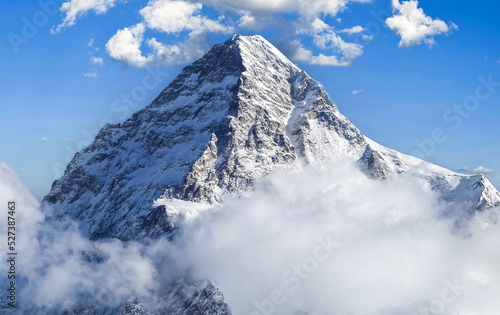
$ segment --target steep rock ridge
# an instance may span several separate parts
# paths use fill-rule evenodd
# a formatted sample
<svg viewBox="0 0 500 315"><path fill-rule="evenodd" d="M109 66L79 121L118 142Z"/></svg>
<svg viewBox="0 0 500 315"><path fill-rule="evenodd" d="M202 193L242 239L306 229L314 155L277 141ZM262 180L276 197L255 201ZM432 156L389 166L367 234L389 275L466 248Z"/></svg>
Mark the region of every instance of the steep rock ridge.
<svg viewBox="0 0 500 315"><path fill-rule="evenodd" d="M385 147L365 137L368 143L365 150L359 162L362 169L370 178L387 179L404 173L408 173L416 179L430 185L433 190L439 192L443 200L456 206L457 211L462 210L470 214L500 205L500 193L484 175L468 175L460 174L438 166L407 155Z"/></svg>
<svg viewBox="0 0 500 315"><path fill-rule="evenodd" d="M310 164L323 165L331 164L344 154L352 157L359 158L362 154L366 145L366 141L363 135L345 116L340 113L338 109L328 96L320 83L314 80L303 71L292 77L292 95L294 108L287 126L287 133L294 145L297 154Z"/></svg>

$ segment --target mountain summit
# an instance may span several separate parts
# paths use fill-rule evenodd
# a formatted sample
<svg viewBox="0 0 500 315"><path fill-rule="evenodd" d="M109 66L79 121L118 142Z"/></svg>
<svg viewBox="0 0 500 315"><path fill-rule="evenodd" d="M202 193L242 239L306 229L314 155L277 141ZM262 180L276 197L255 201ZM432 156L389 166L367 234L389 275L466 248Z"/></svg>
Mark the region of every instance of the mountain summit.
<svg viewBox="0 0 500 315"><path fill-rule="evenodd" d="M148 106L121 124L107 125L98 134L93 144L76 154L67 168L63 177L55 181L50 192L44 199L45 206L52 207L55 216L68 216L81 222L81 230L92 239L115 237L124 240L158 237L172 233L175 228L167 211L162 207L152 207L157 199L175 199L195 203L218 203L224 195L244 192L250 188L254 180L264 176L274 169L290 167L298 158L306 163L322 166L329 164L344 156L356 159L367 176L375 178L388 178L409 172L418 180L426 182L446 200L463 204L470 213L500 204L500 194L484 176L458 174L382 146L364 136L337 108L321 85L296 66L260 35L248 37L236 35L224 43L214 46L205 56L185 68L165 90Z"/></svg>

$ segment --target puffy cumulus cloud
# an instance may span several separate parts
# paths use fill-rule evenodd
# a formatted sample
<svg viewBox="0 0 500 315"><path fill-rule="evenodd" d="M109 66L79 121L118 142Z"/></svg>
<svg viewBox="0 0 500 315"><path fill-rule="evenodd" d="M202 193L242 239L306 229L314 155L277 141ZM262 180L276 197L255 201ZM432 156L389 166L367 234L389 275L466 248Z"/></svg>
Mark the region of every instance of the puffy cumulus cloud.
<svg viewBox="0 0 500 315"><path fill-rule="evenodd" d="M173 269L174 264L169 264L164 250L171 246L167 240L153 242L148 246L133 242L126 243L116 240L93 242L81 236L74 222L69 221L47 220L40 208L40 203L22 183L15 171L4 162L0 162L0 202L5 208L5 215L0 216L0 234L7 235L8 220L7 215L8 202L15 202L15 213L11 216L15 217L17 262L16 267L19 272L15 274L17 295L18 307L28 313L52 313L46 309L54 307L61 309L74 307L83 301L91 305L110 307L123 306L127 299L135 296L148 301L151 297L156 298L155 292L161 292L162 281L170 282L173 277L178 276ZM0 273L8 275L8 263L0 264ZM169 271L159 274L160 267L166 262L171 267ZM8 281L1 281L0 288L4 293L7 289ZM0 298L0 307L4 307L8 301L3 294ZM8 260L7 254L4 250L1 255L2 262Z"/></svg>
<svg viewBox="0 0 500 315"><path fill-rule="evenodd" d="M318 48L332 52L327 55L320 53L318 55L314 55L312 50L306 48L301 44L300 40L295 40L288 43L286 49L293 59L317 65L336 66L348 66L363 53L363 48L360 44L346 42L327 25L322 22L318 23L313 23L314 30L309 32L312 36L314 45Z"/></svg>
<svg viewBox="0 0 500 315"><path fill-rule="evenodd" d="M367 30L359 25L350 28L338 29L328 23L327 16L334 18L352 3L367 3L373 0L279 0L275 1L259 0L240 1L218 0L149 0L146 6L139 11L140 21L136 25L118 30L105 46L111 57L132 66L143 67L155 64L180 64L192 61L207 51L210 46L209 35L215 33L230 34L242 29L257 31L272 30L280 35L281 48L293 59L310 64L338 66L348 66L363 53L364 45L373 39L373 35L365 34ZM386 20L386 24L401 37L400 46L409 46L422 43L433 44L435 35L448 33L458 27L452 22L448 25L442 21L425 15L422 9L418 8L418 1L414 0L402 1L392 0L394 15ZM56 34L61 28L74 25L77 18L91 10L102 14L116 4L119 0L71 0L61 5L61 11L67 13L62 23L52 30ZM144 37L147 30L149 34L153 31L176 36L177 41L161 39L157 36ZM203 12L206 6L225 14L216 19L211 18ZM357 35L353 42L347 42L342 36ZM201 40L202 45L195 42L193 38ZM335 19L341 24L341 18Z"/></svg>
<svg viewBox="0 0 500 315"><path fill-rule="evenodd" d="M255 13L247 11L240 11L240 16L237 22L238 28L243 29L247 29L252 30L258 32L262 30L269 29L280 29L283 25L281 20L269 13Z"/></svg>
<svg viewBox="0 0 500 315"><path fill-rule="evenodd" d="M120 30L106 43L106 48L111 57L133 66L144 67L152 63L167 64L181 64L198 58L205 52L210 45L208 38L208 33L232 33L234 28L222 24L220 20L212 20L204 16L200 12L202 5L183 1L159 0L151 0L146 7L139 11L144 21L132 27ZM160 42L155 38L150 38L145 41L151 52L146 57L140 48L144 40L144 34L147 29L153 29L168 34L177 34L183 31L189 32L188 39L183 42L172 44L165 44Z"/></svg>
<svg viewBox="0 0 500 315"><path fill-rule="evenodd" d="M347 30L336 31L334 27L326 23L324 19L324 15L336 16L338 13L347 8L348 2L371 2L368 0L351 1L347 0L327 1L319 0L317 1L297 1L293 11L296 11L300 16L298 20L294 25L297 38L290 38L285 46L291 57L293 59L311 64L333 66L348 66L357 58L363 54L363 46L358 43L352 43L344 41L338 33L342 32L350 35L366 31L360 25ZM312 37L315 50L321 50L317 53L313 53L313 49L304 47L301 41L301 37ZM365 41L369 39L364 38Z"/></svg>
<svg viewBox="0 0 500 315"><path fill-rule="evenodd" d="M23 270L17 293L23 297L21 307L37 310L47 307L73 308L82 302L93 306L119 307L132 297L136 297L146 310L155 313L155 305L164 299L170 283L189 273L193 279L210 279L215 281L225 296L234 314L456 314L494 314L500 307L497 293L500 288L500 280L498 239L500 235L497 210L491 210L476 216L465 230L457 231L454 222L463 214L456 210L454 216L449 215L454 206L442 202L430 188L404 175L396 179L383 181L370 180L359 170L354 161L346 160L321 170L307 168L291 173L275 173L258 182L252 195L240 198L228 197L223 203L204 210L190 220L181 222L181 228L173 241L151 240L124 243L116 240L90 241L81 236L74 222L45 221L38 203L22 185L14 171L0 162L0 196L3 203L16 198L21 241L19 270ZM6 217L2 216L0 232L6 234ZM6 264L0 264L0 272L6 274Z"/></svg>
<svg viewBox="0 0 500 315"><path fill-rule="evenodd" d="M184 226L178 242L182 243L181 256L188 258L189 264L199 277L215 279L235 314L457 314L493 314L500 306L495 294L500 288L499 250L497 240L500 235L500 227L494 224L498 219L498 211L492 210L473 219L467 231L456 231L454 222L463 214L457 210L453 217L445 215L452 206L443 203L431 189L404 176L381 182L367 179L351 161L342 161L330 168L319 170L307 169L297 173L275 174L261 182L251 196L238 199L229 197L221 206L202 213L197 219Z"/></svg>
<svg viewBox="0 0 500 315"><path fill-rule="evenodd" d="M152 58L143 56L140 48L144 38L145 27L143 23L139 23L130 28L126 27L122 30L118 30L116 34L106 43L106 48L111 57L117 60L122 61L133 66L142 67L146 65Z"/></svg>
<svg viewBox="0 0 500 315"><path fill-rule="evenodd" d="M414 45L420 44L424 42L430 45L434 45L434 35L446 34L453 30L458 29L457 25L453 23L449 25L438 19L433 19L425 14L423 9L419 8L417 0L404 1L401 3L397 0L392 0L392 5L395 15L387 19L386 23L389 28L397 33L401 38L399 45L407 47Z"/></svg>
<svg viewBox="0 0 500 315"><path fill-rule="evenodd" d="M159 0L154 0L149 2L147 6L139 11L146 24L149 28L158 30L168 34L173 33L177 33L186 30L196 33L209 32L231 33L235 30L231 27L220 24L219 21L212 20L200 14L202 8L202 4L196 3L191 3L183 1Z"/></svg>
<svg viewBox="0 0 500 315"><path fill-rule="evenodd" d="M250 11L258 13L270 13L289 12L297 10L300 4L300 0L277 0L273 1L261 0L202 0L201 2L208 4L214 5L235 10Z"/></svg>
<svg viewBox="0 0 500 315"><path fill-rule="evenodd" d="M30 261L25 263L38 269L31 269L23 274L29 279L30 285L22 288L22 296L30 296L32 304L37 308L43 307L50 308L73 308L82 302L91 305L113 307L123 306L126 301L133 296L142 297L152 295L161 286L155 277L159 275L155 263L149 256L143 245L136 243L124 243L116 240L105 242L92 242L84 238L74 229L66 230L46 227L40 231L42 238L40 245L37 249L38 261ZM25 302L26 307L34 307Z"/></svg>
<svg viewBox="0 0 500 315"><path fill-rule="evenodd" d="M52 34L59 33L62 29L66 27L73 26L78 18L86 14L90 11L94 11L98 14L102 14L106 12L116 4L120 0L72 0L65 2L61 5L60 10L65 16L61 24L51 29Z"/></svg>
<svg viewBox="0 0 500 315"><path fill-rule="evenodd" d="M148 46L154 51L154 58L157 63L162 64L182 64L193 60L199 57L205 53L210 44L209 40L205 34L197 34L191 33L187 41L171 45L165 44L157 41L155 37L147 41Z"/></svg>
<svg viewBox="0 0 500 315"><path fill-rule="evenodd" d="M314 1L292 0L268 1L259 0L247 1L205 0L194 1L172 0L150 0L146 6L139 11L142 21L134 26L121 29L106 44L107 51L112 58L137 67L144 67L154 63L177 64L188 62L202 55L209 48L208 33L233 33L238 29L230 23L224 23L224 17L214 20L202 14L203 5L207 5L223 10L227 10L240 17L236 23L237 27L258 30L269 28L277 29L278 20L282 22L281 14L292 12L299 14L299 19L288 24L294 28L289 34L287 49L292 51L292 56L298 56L297 60L313 64L341 66L348 65L363 52L360 44L344 42L334 29L323 21L326 15L334 16L346 8L349 2L369 2L369 0L318 0ZM53 31L57 32L64 27L74 25L77 17L91 10L101 13L105 12L117 2L117 0L93 0L89 1L73 0L63 4L61 11L67 12L64 22ZM184 42L170 43L161 42L157 37L144 38L144 34L149 29L164 33L177 35L182 32L188 32L188 37ZM314 48L324 50L318 53L313 53L313 49L302 47L301 37L313 37L315 43L325 43ZM360 33L364 28L356 27L343 31L348 34ZM201 44L192 39L201 40ZM145 49L149 48L149 52L145 53Z"/></svg>
<svg viewBox="0 0 500 315"><path fill-rule="evenodd" d="M301 0L278 0L274 1L258 0L251 0L247 1L239 0L201 0L200 2L219 6L235 10L250 11L256 14L263 13L277 13L296 12L302 15L308 16L310 18L314 18L322 14L334 16L341 11L344 10L349 2L367 3L373 0L317 0L313 1Z"/></svg>
<svg viewBox="0 0 500 315"><path fill-rule="evenodd" d="M333 16L337 15L338 12L345 9L349 0L337 0L333 1L327 0L318 0L316 1L300 1L300 9L303 10L301 14L309 18L314 18L321 14L325 14Z"/></svg>
<svg viewBox="0 0 500 315"><path fill-rule="evenodd" d="M38 243L37 236L37 232L40 228L40 224L45 218L39 209L40 203L26 187L21 182L18 175L7 163L0 161L0 203L3 209L0 218L0 234L6 237L8 233L8 221L15 221L16 246L14 251L18 253L18 257L24 257L18 261L18 268L23 268L22 262L32 261L37 252ZM3 275L7 275L9 266L4 262L0 266L0 271ZM7 281L1 281L0 286L1 292L6 292ZM0 255L2 262L7 261L8 257L4 249ZM27 264L24 270L28 273L32 268L36 268L36 265ZM0 305L10 301L5 301L5 295L0 296ZM14 213L8 213L8 205L14 206ZM8 215L15 219L8 219ZM14 204L9 204L9 202L14 202ZM7 280L7 276L3 279Z"/></svg>

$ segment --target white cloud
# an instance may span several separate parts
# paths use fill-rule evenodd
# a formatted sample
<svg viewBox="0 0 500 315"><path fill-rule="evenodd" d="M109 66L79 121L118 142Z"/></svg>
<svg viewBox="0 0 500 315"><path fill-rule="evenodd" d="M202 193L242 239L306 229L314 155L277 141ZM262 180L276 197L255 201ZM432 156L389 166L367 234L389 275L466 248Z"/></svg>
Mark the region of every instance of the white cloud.
<svg viewBox="0 0 500 315"><path fill-rule="evenodd" d="M65 14L65 18L64 18L62 23L57 26L51 29L51 33L54 34L58 33L64 28L71 26L73 26L78 18L86 14L90 11L94 11L98 14L103 14L109 9L113 7L118 0L72 0L63 3L60 8L60 11Z"/></svg>
<svg viewBox="0 0 500 315"><path fill-rule="evenodd" d="M362 37L363 40L366 41L371 41L374 37L374 35L369 35L363 34Z"/></svg>
<svg viewBox="0 0 500 315"><path fill-rule="evenodd" d="M210 45L207 38L204 34L195 34L193 32L185 42L169 45L158 42L155 37L147 41L148 46L154 51L154 59L156 63L163 64L182 64L198 58L204 54Z"/></svg>
<svg viewBox="0 0 500 315"><path fill-rule="evenodd" d="M312 19L320 15L329 15L334 16L339 12L345 9L348 3L353 2L363 3L372 2L372 0L317 0L313 1L295 0L273 0L275 1L264 0L201 0L202 3L226 7L240 12L240 10L253 12L257 14L262 13L276 13L297 12L302 15Z"/></svg>
<svg viewBox="0 0 500 315"><path fill-rule="evenodd" d="M84 73L84 77L94 78L95 79L99 78L99 75L97 71L95 70L90 71L90 69L88 72Z"/></svg>
<svg viewBox="0 0 500 315"><path fill-rule="evenodd" d="M338 31L340 33L346 33L350 35L357 34L362 32L366 30L361 26L358 25L347 29L343 29Z"/></svg>
<svg viewBox="0 0 500 315"><path fill-rule="evenodd" d="M99 57L91 57L91 63L97 65L103 65L103 58Z"/></svg>
<svg viewBox="0 0 500 315"><path fill-rule="evenodd" d="M315 18L311 24L313 30L317 32L325 31L330 29L330 26L327 24L322 20L318 18ZM298 30L301 32L305 32L305 30Z"/></svg>
<svg viewBox="0 0 500 315"><path fill-rule="evenodd" d="M94 39L92 38L91 37L87 45L88 47L92 47L94 43Z"/></svg>
<svg viewBox="0 0 500 315"><path fill-rule="evenodd" d="M295 40L289 43L286 48L290 53L292 59L305 62L316 65L333 66L347 66L351 64L353 60L360 56L362 53L362 46L357 44L345 42L336 34L331 30L316 33L313 35L313 41L316 46L324 50L330 50L335 54L327 55L321 53L314 55L312 51L304 47L299 40Z"/></svg>
<svg viewBox="0 0 500 315"><path fill-rule="evenodd" d="M24 187L13 170L0 162L0 201L6 206L8 200L17 199L20 235L19 268L29 282L20 282L18 288L23 297L23 302L37 309L44 306L74 306L85 296L89 305L123 306L130 297L135 296L146 307L153 307L163 300L170 280L179 278L189 269L193 278L214 280L224 294L233 314L250 314L262 307L273 310L260 314L434 314L438 305L441 314L495 314L500 307L497 297L500 287L498 244L500 225L491 223L498 219L498 211L494 209L478 214L462 232L456 230L455 220L463 215L457 205L438 201L438 195L429 188L404 175L393 180L381 181L370 180L357 168L354 161L345 160L324 169L305 168L301 172L283 173L277 172L258 182L252 195L239 198L226 197L223 204L213 206L189 221L183 221L173 241L163 239L124 243L117 240L93 241L84 238L70 221L58 226L56 220L45 221L38 203ZM7 215L0 217L0 234L7 235ZM278 304L271 303L276 290L280 290L284 299ZM0 263L0 274L7 274L8 265ZM5 290L6 282L0 282L0 289ZM150 313L160 312L153 308Z"/></svg>
<svg viewBox="0 0 500 315"><path fill-rule="evenodd" d="M246 11L244 11L238 22L238 26L244 28L255 29L259 27L259 24L256 22L256 18L250 12Z"/></svg>
<svg viewBox="0 0 500 315"><path fill-rule="evenodd" d="M106 48L111 57L119 61L122 61L133 66L144 67L152 59L150 56L146 57L143 56L140 48L143 41L143 35L145 31L145 27L143 23L139 23L134 26L129 28L125 27L124 29L120 30L110 39L106 45Z"/></svg>
<svg viewBox="0 0 500 315"><path fill-rule="evenodd" d="M200 12L202 5L183 1L159 0L151 0L146 7L140 10L140 14L143 18L143 22L139 23L132 27L120 30L106 43L106 48L111 57L115 59L137 67L145 67L153 63L166 64L180 64L191 61L203 55L211 44L207 41L209 33L232 33L234 28L221 23L221 19L217 20L212 20L204 16ZM154 37L145 40L152 52L146 56L142 54L141 46L144 40L144 32L148 29L152 29L169 34L177 34L183 31L189 31L188 39L183 42L172 44L165 44L159 41Z"/></svg>
<svg viewBox="0 0 500 315"><path fill-rule="evenodd" d="M265 0L203 0L202 2L206 4L221 6L232 9L237 11L242 10L247 11L251 11L259 13L265 12L268 13L289 12L294 11L298 9L300 5L300 0L275 0L271 1Z"/></svg>
<svg viewBox="0 0 500 315"><path fill-rule="evenodd" d="M298 12L301 16L299 23L289 24L296 27L296 32L301 36L313 37L315 46L324 51L314 55L312 51L302 46L299 39L290 39L288 46L296 60L319 65L326 65L343 66L348 65L363 53L362 46L354 43L346 43L319 15L334 15L345 8L349 1L345 0L328 1L323 0L312 3L296 0L270 1L191 1L151 0L146 7L140 10L143 20L141 29L137 29L133 32L127 28L119 31L108 43L106 47L111 57L134 66L144 67L153 63L178 64L190 61L202 55L210 45L200 35L211 33L230 33L236 31L233 27L223 24L221 19L217 20L212 20L204 16L201 12L203 4L221 7L235 11L241 16L238 22L239 27L258 29L271 24L274 17L269 15L271 13ZM154 37L144 40L152 52L146 56L141 52L141 46L145 29L151 29L170 34L177 34L183 31L189 31L189 37L185 42L165 44ZM346 32L352 34L360 31L358 26ZM197 43L194 38L194 36L204 44ZM368 2L359 0L358 2Z"/></svg>
<svg viewBox="0 0 500 315"><path fill-rule="evenodd" d="M387 19L386 23L390 29L396 32L401 38L399 45L401 47L403 46L408 47L414 45L420 44L424 42L430 45L434 45L434 35L446 34L455 29L458 29L458 26L452 22L449 26L444 22L438 19L433 19L425 14L421 8L418 8L418 0L403 1L401 4L398 0L392 0L392 5L395 15Z"/></svg>
<svg viewBox="0 0 500 315"><path fill-rule="evenodd" d="M488 314L500 306L498 299L494 298L500 276L497 265L500 261L497 251L500 226L494 225L485 230L485 223L499 214L494 210L480 215L471 224L464 237L454 227L454 220L465 214L455 205L446 206L431 189L403 176L395 180L381 182L369 180L350 162L342 161L333 167L320 170L307 169L294 174L274 174L259 184L252 196L239 199L227 198L223 205L203 213L194 221L183 228L181 240L185 246L177 256L187 258L199 276L215 280L236 314L322 314L435 314L436 303L443 304L445 314ZM272 303L275 290L280 290L281 303ZM477 296L487 296L482 302L478 302ZM454 208L451 216L442 215ZM453 283L456 290L449 292Z"/></svg>
<svg viewBox="0 0 500 315"><path fill-rule="evenodd" d="M373 36L361 33L366 30L360 25L345 29L335 30L324 17L329 16L335 18L338 13L346 9L351 2L366 3L372 0L318 0L314 1L292 0L251 0L247 1L237 0L151 0L139 11L141 20L138 24L118 30L106 45L107 51L112 58L137 67L145 67L156 63L171 64L178 64L192 61L203 54L210 46L208 39L210 33L220 33L227 34L235 32L240 28L250 29L255 31L265 29L275 29L282 33L282 42L288 41L285 48L289 51L289 56L303 62L320 65L346 66L363 54L363 46L358 43L350 43L343 40L338 34L354 35L359 33L364 43L372 40ZM458 27L452 22L448 25L439 20L434 20L423 13L416 0L400 2L393 0L394 16L386 20L387 25L401 36L400 46L408 46L425 42L432 45L434 35L446 33ZM102 14L116 4L119 0L71 0L61 5L61 11L66 13L63 23L56 28L55 33L64 27L74 25L77 18L91 10ZM226 10L240 17L235 21L222 15L217 19L210 19L203 11L204 6L209 6L218 10ZM172 34L181 38L178 42L163 42L158 35L145 37L147 29L167 34ZM297 14L296 20L291 21L283 16L287 13ZM191 59L181 57L180 50L184 50ZM312 37L314 47L304 46ZM194 37L201 39L202 43L195 43ZM93 40L88 44L93 45ZM336 21L341 22L338 17ZM284 24L286 20L286 30Z"/></svg>
<svg viewBox="0 0 500 315"><path fill-rule="evenodd" d="M177 33L186 30L197 33L208 32L232 33L235 30L231 27L220 24L219 21L212 20L200 14L202 8L202 4L195 4L184 1L158 0L151 0L147 6L139 11L144 20L147 27L161 31L168 34L173 33Z"/></svg>
<svg viewBox="0 0 500 315"><path fill-rule="evenodd" d="M320 48L326 50L330 50L340 55L340 59L337 59L337 55L326 56L321 54L312 60L312 64L329 65L339 65L343 66L351 64L353 60L359 57L363 53L362 46L358 44L345 42L340 36L336 34L331 30L325 32L316 34L313 37L315 45Z"/></svg>
<svg viewBox="0 0 500 315"><path fill-rule="evenodd" d="M349 1L347 0L319 0L317 1L301 1L300 9L302 10L301 14L311 17L315 17L321 14L327 14L333 16L337 15L338 12L344 9Z"/></svg>
<svg viewBox="0 0 500 315"><path fill-rule="evenodd" d="M237 31L232 25L224 23L224 17L214 20L202 14L203 5L209 5L218 9L228 10L240 15L237 26L243 28L258 30L265 28L280 28L281 14L295 11L299 16L298 21L286 24L296 29L286 33L292 34L289 39L289 47L296 47L296 51L292 52L292 56L299 56L298 60L313 64L343 66L348 65L356 58L363 53L361 45L345 42L323 18L328 15L333 17L346 8L349 2L370 2L370 0L318 0L311 2L300 0L280 0L276 1L258 0L243 1L215 0L195 0L191 1L175 0L150 0L146 6L139 11L142 21L134 26L119 30L105 45L110 57L133 66L144 67L154 63L177 64L188 62L202 55L210 46L207 40L209 33L221 33L228 34ZM103 13L116 4L119 0L71 0L63 4L60 10L66 13L64 20L53 32L58 32L63 28L75 24L78 17L92 10L98 13ZM163 43L157 37L143 38L147 29L175 35L185 31L189 33L187 41L175 43ZM313 37L316 47L323 51L314 52L300 44L301 37ZM360 32L364 29L359 26L341 31L352 35ZM142 46L144 41L151 52L145 53ZM182 58L181 50L185 51L187 57ZM196 43L195 37L203 43ZM93 46L93 38L88 45ZM298 39L299 45L293 44Z"/></svg>
<svg viewBox="0 0 500 315"><path fill-rule="evenodd" d="M356 95L361 93L365 90L363 89L357 89L359 90L354 90L352 91L352 95Z"/></svg>
<svg viewBox="0 0 500 315"><path fill-rule="evenodd" d="M471 174L478 174L480 173L485 174L490 173L494 173L495 171L494 169L490 169L483 166L479 166L475 168L471 168L467 166L464 166L463 168L458 171Z"/></svg>
<svg viewBox="0 0 500 315"><path fill-rule="evenodd" d="M48 138L47 137L43 137L39 140L44 141L48 141Z"/></svg>
<svg viewBox="0 0 500 315"><path fill-rule="evenodd" d="M484 166L480 166L474 169L473 170L474 173L494 173L495 171L495 170L487 168L484 167Z"/></svg>

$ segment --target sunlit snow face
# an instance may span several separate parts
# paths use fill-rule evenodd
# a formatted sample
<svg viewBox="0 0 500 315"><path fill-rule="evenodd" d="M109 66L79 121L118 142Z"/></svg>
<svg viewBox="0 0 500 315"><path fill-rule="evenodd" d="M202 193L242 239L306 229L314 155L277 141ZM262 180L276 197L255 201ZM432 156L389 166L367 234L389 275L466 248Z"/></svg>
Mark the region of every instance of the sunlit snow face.
<svg viewBox="0 0 500 315"><path fill-rule="evenodd" d="M74 229L63 232L27 219L20 223L20 228L32 230L21 252L24 281L20 294L41 306L59 305L72 306L79 296L86 295L103 304L122 305L133 295L147 308L153 306L162 285L179 278L189 269L194 278L212 279L224 294L234 314L292 314L299 312L310 314L447 314L494 314L500 307L496 294L500 291L500 250L498 246L500 227L494 224L496 210L481 214L460 232L455 229L455 222L462 212L449 216L453 206L442 203L435 193L404 176L393 180L375 181L366 178L351 161L342 161L324 170L305 169L292 173L276 173L259 182L251 196L240 198L226 198L224 203L202 211L185 223L174 241L153 241L148 244L113 242L93 242L83 239ZM83 252L97 252L101 262L89 263ZM35 204L23 210L32 217L41 215ZM27 196L13 191L20 200Z"/></svg>

